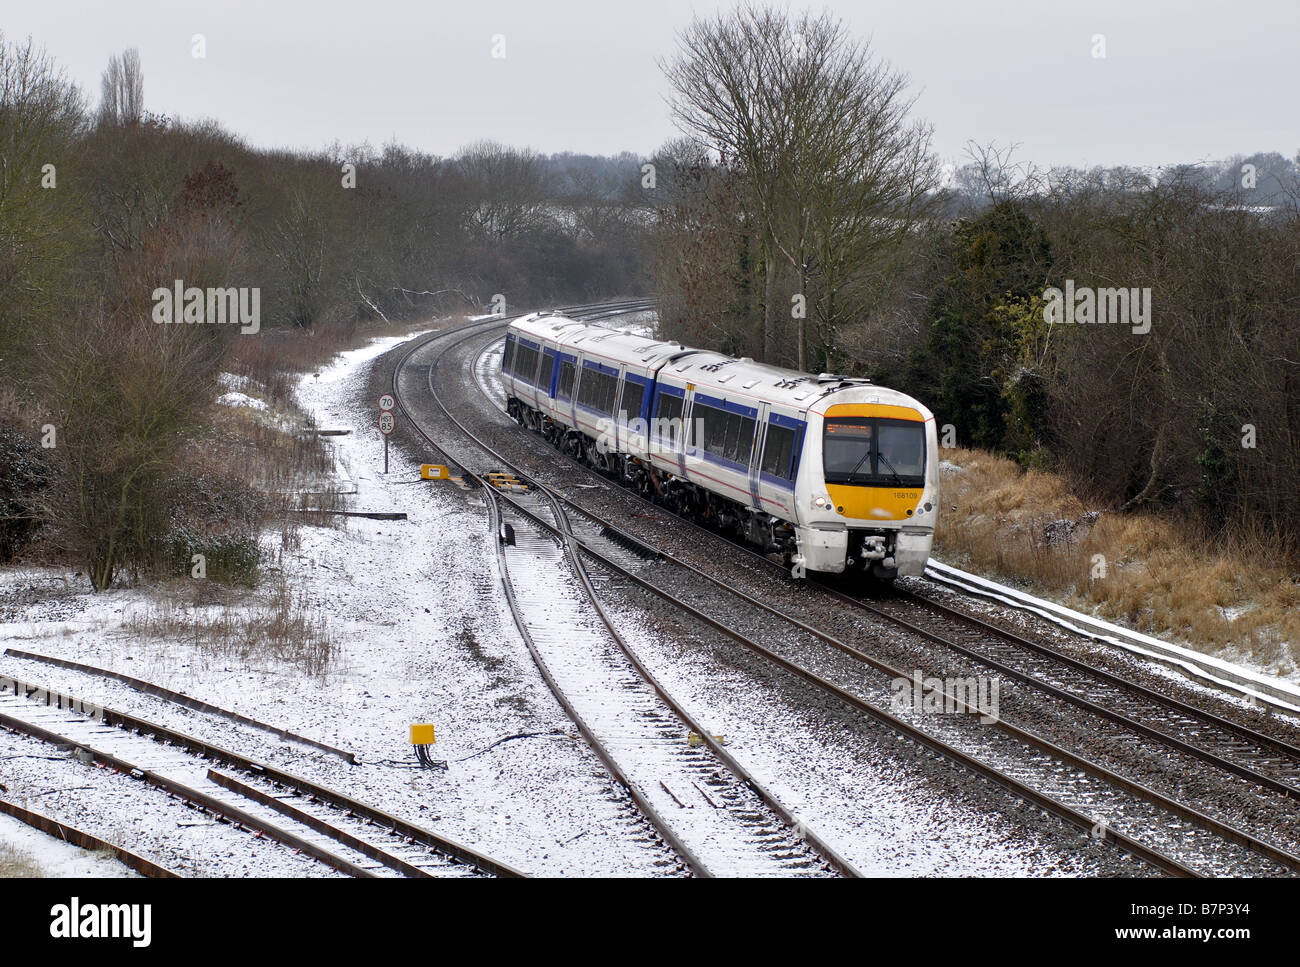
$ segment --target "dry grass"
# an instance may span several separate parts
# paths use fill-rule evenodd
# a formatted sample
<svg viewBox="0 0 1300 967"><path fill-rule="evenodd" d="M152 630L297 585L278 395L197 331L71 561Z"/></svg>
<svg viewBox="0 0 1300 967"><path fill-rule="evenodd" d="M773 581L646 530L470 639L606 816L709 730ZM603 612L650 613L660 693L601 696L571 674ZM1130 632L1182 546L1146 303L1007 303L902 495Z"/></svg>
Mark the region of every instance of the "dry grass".
<svg viewBox="0 0 1300 967"><path fill-rule="evenodd" d="M241 391L272 406L266 410L213 404L209 434L186 454L186 466L194 473L220 475L249 493L260 495L264 509L258 528L278 531L282 549L297 548L299 541L298 527L307 522L320 526L336 526L338 519L327 515L303 515L303 510L340 510L346 502L337 485L334 451L292 399L273 404L270 393L260 384L248 384Z"/></svg>
<svg viewBox="0 0 1300 967"><path fill-rule="evenodd" d="M260 411L245 407L218 406L214 407L213 422L216 446L207 451L211 459L239 475L249 487L270 494L289 494L322 486L335 470L335 462L331 451L317 434L306 415L296 410L291 413Z"/></svg>
<svg viewBox="0 0 1300 967"><path fill-rule="evenodd" d="M0 878L44 878L46 874L33 858L27 854L7 845L0 844Z"/></svg>
<svg viewBox="0 0 1300 967"><path fill-rule="evenodd" d="M222 659L236 658L247 667L294 666L309 676L323 677L333 668L336 644L323 614L310 608L304 592L293 593L286 582L282 580L264 596L264 601L247 606L224 603L215 614L205 614L212 599L195 597L192 602L176 598L161 598L150 612L131 614L123 628L132 635L190 645L200 653Z"/></svg>
<svg viewBox="0 0 1300 967"><path fill-rule="evenodd" d="M979 450L946 450L943 457L958 468L941 473L941 514L936 536L936 553L952 564L1011 581L1080 609L1152 634L1182 638L1201 651L1238 651L1283 672L1300 661L1300 576L1293 573L1277 549L1261 539L1246 537L1215 548L1191 527L1148 514L1120 514L1087 506L1058 475L1034 471L1023 472L1014 462ZM1104 576L1099 573L1097 554L1104 558Z"/></svg>
<svg viewBox="0 0 1300 967"><path fill-rule="evenodd" d="M318 371L339 353L356 348L371 339L391 336L406 335L431 326L427 322L419 325L408 322L378 323L363 324L352 323L326 326L316 330L263 330L257 338L236 340L232 358L229 363L230 372L247 377L266 388L268 402L278 405L290 404L298 374Z"/></svg>
<svg viewBox="0 0 1300 967"><path fill-rule="evenodd" d="M204 450L220 455L221 465L235 470L248 488L278 498L283 517L282 536L285 547L294 546L296 525L304 519L297 513L305 509L337 510L345 503L330 482L335 468L332 451L315 432L317 428L295 402L294 389L300 374L319 370L341 352L354 349L377 337L400 336L453 321L448 319L435 323L383 323L338 325L315 330L267 330L256 339L237 340L227 368L249 382L241 391L268 404L268 410L216 405L213 409L214 444ZM317 519L313 523L330 523L329 518Z"/></svg>

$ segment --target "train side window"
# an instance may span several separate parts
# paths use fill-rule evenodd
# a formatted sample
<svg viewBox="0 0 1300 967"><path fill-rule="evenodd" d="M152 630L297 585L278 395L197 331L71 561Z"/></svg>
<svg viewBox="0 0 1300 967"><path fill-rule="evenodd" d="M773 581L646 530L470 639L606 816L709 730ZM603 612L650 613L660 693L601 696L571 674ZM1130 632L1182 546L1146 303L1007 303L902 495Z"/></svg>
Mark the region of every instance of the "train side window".
<svg viewBox="0 0 1300 967"><path fill-rule="evenodd" d="M602 399L601 412L607 415L612 415L613 413L618 390L618 381L617 377L602 373L604 388Z"/></svg>
<svg viewBox="0 0 1300 967"><path fill-rule="evenodd" d="M755 419L696 401L695 416L700 423L703 431L702 446L704 450L723 459L747 465L752 453L756 423Z"/></svg>
<svg viewBox="0 0 1300 967"><path fill-rule="evenodd" d="M575 364L568 360L561 360L557 391L557 397L564 399L571 399L576 369Z"/></svg>
<svg viewBox="0 0 1300 967"><path fill-rule="evenodd" d="M579 386L579 404L608 415L612 413L618 384L616 378L593 368L586 368Z"/></svg>
<svg viewBox="0 0 1300 967"><path fill-rule="evenodd" d="M729 460L736 460L739 448L739 439L742 417L738 414L725 411L725 428L721 452L717 454Z"/></svg>
<svg viewBox="0 0 1300 967"><path fill-rule="evenodd" d="M516 345L514 338L506 341L502 365L502 372L506 374L510 374Z"/></svg>
<svg viewBox="0 0 1300 967"><path fill-rule="evenodd" d="M623 397L620 409L622 416L623 422L634 420L640 417L644 398L645 387L640 384L624 379Z"/></svg>
<svg viewBox="0 0 1300 967"><path fill-rule="evenodd" d="M585 367L579 387L578 396L578 403L586 407L594 408L596 404L594 399L597 389L596 382L599 375L598 371Z"/></svg>
<svg viewBox="0 0 1300 967"><path fill-rule="evenodd" d="M544 352L542 358L542 366L538 384L548 395L550 392L552 377L554 373L555 353L553 349L547 348Z"/></svg>
<svg viewBox="0 0 1300 967"><path fill-rule="evenodd" d="M694 442L707 452L720 457L725 453L726 421L726 413L708 404L701 403L697 398L694 410L694 416L702 431L702 439Z"/></svg>
<svg viewBox="0 0 1300 967"><path fill-rule="evenodd" d="M795 433L793 429L769 423L767 430L767 439L761 467L761 471L784 479L791 479L791 467Z"/></svg>
<svg viewBox="0 0 1300 967"><path fill-rule="evenodd" d="M658 396L654 415L656 431L661 440L666 441L674 450L683 439L681 421L684 405L684 397L665 394L661 392Z"/></svg>
<svg viewBox="0 0 1300 967"><path fill-rule="evenodd" d="M528 347L521 344L516 347L515 357L512 369L512 374L518 379L525 381L530 381L529 359L528 355L529 351Z"/></svg>
<svg viewBox="0 0 1300 967"><path fill-rule="evenodd" d="M537 372L540 356L538 349L521 344L516 352L514 376L533 385L537 385Z"/></svg>
<svg viewBox="0 0 1300 967"><path fill-rule="evenodd" d="M755 434L756 420L749 417L741 417L737 442L736 454L734 458L737 462L748 466L752 455Z"/></svg>

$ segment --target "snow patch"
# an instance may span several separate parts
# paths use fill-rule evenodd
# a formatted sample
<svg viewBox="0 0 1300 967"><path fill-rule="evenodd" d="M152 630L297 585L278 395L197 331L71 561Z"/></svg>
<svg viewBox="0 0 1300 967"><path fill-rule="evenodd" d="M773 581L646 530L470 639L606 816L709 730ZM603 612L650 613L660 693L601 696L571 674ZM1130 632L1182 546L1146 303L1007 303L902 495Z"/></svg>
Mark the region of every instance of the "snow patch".
<svg viewBox="0 0 1300 967"><path fill-rule="evenodd" d="M232 391L224 394L216 399L219 404L232 407L244 407L263 412L269 408L266 402L237 391Z"/></svg>

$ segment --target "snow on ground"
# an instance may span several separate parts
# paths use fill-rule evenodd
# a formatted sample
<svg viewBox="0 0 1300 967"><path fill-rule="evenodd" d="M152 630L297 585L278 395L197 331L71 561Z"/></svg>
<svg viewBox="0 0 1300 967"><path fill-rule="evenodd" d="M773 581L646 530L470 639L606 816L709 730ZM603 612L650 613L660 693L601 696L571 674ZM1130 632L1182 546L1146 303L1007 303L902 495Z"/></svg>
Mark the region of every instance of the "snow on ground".
<svg viewBox="0 0 1300 967"><path fill-rule="evenodd" d="M494 548L481 499L446 482L419 480L418 458L393 447L386 478L375 403L367 390L370 363L409 336L375 340L300 380L299 400L318 427L351 431L330 439L350 509L406 512L406 522L341 518L337 527L302 527L287 547L275 539L264 585L281 578L327 621L336 654L328 673L314 678L278 662L207 653L190 641L135 636L128 623L156 613L160 602L193 594L193 584L92 594L84 578L58 568L0 568L0 645L64 657L139 677L356 753L359 766L207 716L159 705L122 685L1 655L0 671L159 721L303 774L468 844L530 873L545 875L655 875L663 853L644 847L644 831L543 683L509 618L498 584ZM851 749L828 759L819 776L801 775L796 749L822 727L809 718L804 731L780 721L779 696L671 643L629 627L638 649L676 693L735 739L735 751L836 841L851 841L854 858L876 873L1034 872L1002 821L895 788L901 777L886 771L868 777ZM204 876L229 867L245 875L325 875L302 858L276 859L270 845L224 828L185 826L183 806L139 805L139 792L122 793L123 780L68 759L47 762L48 747L0 731L0 783L40 798L41 810L146 854L174 867L186 856L200 856L189 869ZM406 729L415 722L433 722L438 732L434 756L450 763L446 771L416 769ZM221 382L229 397L252 388L233 378ZM0 844L22 844L0 823ZM816 737L831 750L842 736ZM822 789L821 778L839 775L843 779Z"/></svg>
<svg viewBox="0 0 1300 967"><path fill-rule="evenodd" d="M598 320L597 324L604 325L617 330L651 338L657 338L658 316L657 312L652 310L642 312L630 313L607 320Z"/></svg>
<svg viewBox="0 0 1300 967"><path fill-rule="evenodd" d="M16 875L13 867L20 866L33 875L48 877L103 878L132 877L137 875L113 856L105 853L87 851L28 825L8 815L0 814L0 875Z"/></svg>
<svg viewBox="0 0 1300 967"><path fill-rule="evenodd" d="M230 391L218 397L217 402L222 405L234 407L246 407L261 411L268 410L268 404L264 401L237 391Z"/></svg>
<svg viewBox="0 0 1300 967"><path fill-rule="evenodd" d="M1197 647L1198 643L1181 636L1155 637L1099 616L1096 606L1091 613L1078 612L1061 603L954 567L931 557L927 577L941 584L961 589L972 603L981 596L1035 615L1076 634L1138 654L1179 665L1196 676L1234 692L1244 688L1249 695L1262 683L1269 692L1279 689L1283 694L1273 694L1288 708L1300 708L1300 667L1285 653L1270 661L1263 661L1239 645L1231 644L1206 652ZM1220 613L1231 622L1250 610L1249 606L1227 609L1215 606Z"/></svg>
<svg viewBox="0 0 1300 967"><path fill-rule="evenodd" d="M159 684L357 753L358 767L191 713L155 707L120 685L10 657L0 657L0 671L182 728L269 760L436 830L530 873L549 875L654 875L662 852L645 848L641 826L627 815L626 804L543 684L508 617L496 580L495 552L481 500L446 483L419 481L418 466L393 447L389 477L383 477L383 443L375 425L376 406L365 402L369 362L403 340L386 338L349 353L300 382L301 403L320 426L352 431L334 439L341 474L357 486L350 508L407 512L408 521L343 520L338 527L301 527L296 545L277 549L266 578L282 576L327 620L337 653L331 671L316 679L278 663L207 654L188 641L140 638L123 623L152 613L167 592L141 588L94 596L83 578L50 567L0 570L0 644L105 667ZM429 721L438 729L434 757L450 762L447 771L416 769L407 727ZM48 796L49 812L94 832L93 818L75 813L70 798ZM129 809L102 820L131 829ZM0 778L6 774L4 736L0 734Z"/></svg>

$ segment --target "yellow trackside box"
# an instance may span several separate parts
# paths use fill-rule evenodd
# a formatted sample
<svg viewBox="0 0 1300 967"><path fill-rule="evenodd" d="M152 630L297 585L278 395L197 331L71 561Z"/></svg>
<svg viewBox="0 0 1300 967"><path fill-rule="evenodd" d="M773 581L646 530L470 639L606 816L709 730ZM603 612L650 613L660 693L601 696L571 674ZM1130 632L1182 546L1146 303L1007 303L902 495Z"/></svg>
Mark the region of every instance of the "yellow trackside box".
<svg viewBox="0 0 1300 967"><path fill-rule="evenodd" d="M443 465L421 465L421 477L428 480L449 479L449 468Z"/></svg>
<svg viewBox="0 0 1300 967"><path fill-rule="evenodd" d="M410 740L412 745L430 745L435 743L435 732L433 724L412 724L410 727Z"/></svg>

